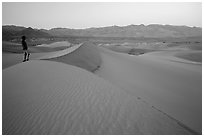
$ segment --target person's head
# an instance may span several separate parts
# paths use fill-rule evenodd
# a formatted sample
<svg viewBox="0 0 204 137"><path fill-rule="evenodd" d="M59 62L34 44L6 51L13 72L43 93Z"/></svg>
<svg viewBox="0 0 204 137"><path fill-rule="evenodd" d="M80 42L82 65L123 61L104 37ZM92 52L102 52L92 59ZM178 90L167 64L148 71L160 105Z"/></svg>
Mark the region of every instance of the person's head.
<svg viewBox="0 0 204 137"><path fill-rule="evenodd" d="M26 39L26 36L23 36L21 37L23 41L24 40Z"/></svg>

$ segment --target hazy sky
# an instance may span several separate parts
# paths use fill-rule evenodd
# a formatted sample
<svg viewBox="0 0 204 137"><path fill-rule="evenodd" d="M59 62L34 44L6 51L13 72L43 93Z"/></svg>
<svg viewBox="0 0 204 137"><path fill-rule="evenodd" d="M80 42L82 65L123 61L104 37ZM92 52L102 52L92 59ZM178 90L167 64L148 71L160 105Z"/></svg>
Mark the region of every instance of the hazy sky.
<svg viewBox="0 0 204 137"><path fill-rule="evenodd" d="M123 26L133 24L146 24L144 25L153 24L161 24L180 25L195 26L202 27L202 3L188 3L184 2L178 3L130 3L72 3L29 3L22 2L12 3L11 2L7 3L3 2L2 7L2 24L5 25L9 24L18 25L27 27L42 28L49 29L55 27L81 28L95 27L110 26L114 25Z"/></svg>

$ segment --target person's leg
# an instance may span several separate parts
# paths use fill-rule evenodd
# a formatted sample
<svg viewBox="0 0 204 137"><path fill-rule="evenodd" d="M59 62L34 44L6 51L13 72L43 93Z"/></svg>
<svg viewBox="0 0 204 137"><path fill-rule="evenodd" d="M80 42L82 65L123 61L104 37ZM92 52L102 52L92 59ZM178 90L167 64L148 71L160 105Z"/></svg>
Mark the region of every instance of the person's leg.
<svg viewBox="0 0 204 137"><path fill-rule="evenodd" d="M26 60L27 55L27 51L25 49L24 54L24 58L23 62L27 61Z"/></svg>
<svg viewBox="0 0 204 137"><path fill-rule="evenodd" d="M27 51L27 62L29 59L30 53Z"/></svg>

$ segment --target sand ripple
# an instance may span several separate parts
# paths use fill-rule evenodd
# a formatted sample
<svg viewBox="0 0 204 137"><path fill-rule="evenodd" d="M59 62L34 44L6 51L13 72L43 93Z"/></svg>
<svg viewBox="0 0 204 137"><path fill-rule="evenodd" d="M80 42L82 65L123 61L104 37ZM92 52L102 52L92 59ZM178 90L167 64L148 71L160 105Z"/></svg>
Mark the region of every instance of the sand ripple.
<svg viewBox="0 0 204 137"><path fill-rule="evenodd" d="M175 121L155 110L143 102L127 94L123 91L91 73L82 69L72 66L56 62L46 61L28 61L3 70L3 88L2 92L3 104L3 134L191 134L187 130L182 127Z"/></svg>

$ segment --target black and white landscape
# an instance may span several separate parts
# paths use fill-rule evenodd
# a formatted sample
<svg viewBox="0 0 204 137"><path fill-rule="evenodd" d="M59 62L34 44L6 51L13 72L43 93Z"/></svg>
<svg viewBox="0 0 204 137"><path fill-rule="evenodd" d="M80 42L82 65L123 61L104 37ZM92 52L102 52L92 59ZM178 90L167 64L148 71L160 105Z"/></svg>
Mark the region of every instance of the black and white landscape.
<svg viewBox="0 0 204 137"><path fill-rule="evenodd" d="M171 135L202 134L202 28L198 26L188 26L188 24L178 25L164 25L159 23L137 24L130 22L131 25L109 25L105 27L69 28L70 27L37 28L32 24L29 26L24 26L14 22L7 23L4 14L9 15L6 11L9 6L18 8L20 3L8 3L3 2L3 9L2 42L2 133L5 135L9 134L14 135L126 135L135 134L144 135ZM27 42L29 51L31 53L29 61L23 62L23 52L21 42L21 38L24 34L27 38ZM185 5L201 5L201 3L178 3ZM44 22L39 20L37 16L36 19L40 25ZM57 8L59 3L55 3ZM68 5L72 3L63 3ZM31 6L36 4L30 3ZM82 12L89 12L82 10Z"/></svg>

